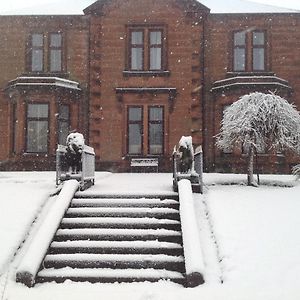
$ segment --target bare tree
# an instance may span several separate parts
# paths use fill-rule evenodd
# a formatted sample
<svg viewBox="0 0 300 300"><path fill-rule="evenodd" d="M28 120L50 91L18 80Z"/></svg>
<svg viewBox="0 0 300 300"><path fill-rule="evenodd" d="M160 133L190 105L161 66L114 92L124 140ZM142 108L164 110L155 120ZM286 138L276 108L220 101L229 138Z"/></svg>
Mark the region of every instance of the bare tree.
<svg viewBox="0 0 300 300"><path fill-rule="evenodd" d="M298 153L300 152L300 115L295 106L279 96L271 93L267 94L256 92L241 97L241 98L226 109L222 120L220 133L215 137L217 138L216 145L221 149L226 150L230 150L236 145L244 145L248 150L248 185L256 185L254 180L253 171L253 163L255 150L263 148L270 150L275 149L280 150L289 149Z"/></svg>

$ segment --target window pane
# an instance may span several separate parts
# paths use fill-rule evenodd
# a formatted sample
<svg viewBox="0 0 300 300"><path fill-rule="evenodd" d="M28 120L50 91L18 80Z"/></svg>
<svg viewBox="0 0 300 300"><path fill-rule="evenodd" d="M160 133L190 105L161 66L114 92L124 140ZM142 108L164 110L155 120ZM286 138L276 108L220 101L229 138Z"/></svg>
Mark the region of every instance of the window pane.
<svg viewBox="0 0 300 300"><path fill-rule="evenodd" d="M161 68L161 48L151 48L150 51L150 69L153 70L160 70Z"/></svg>
<svg viewBox="0 0 300 300"><path fill-rule="evenodd" d="M70 125L70 117L69 106L65 105L61 105L59 108L58 130L58 140L59 144L63 144L64 145L66 144L66 140L69 133Z"/></svg>
<svg viewBox="0 0 300 300"><path fill-rule="evenodd" d="M32 37L32 47L43 47L43 35L41 34L33 34Z"/></svg>
<svg viewBox="0 0 300 300"><path fill-rule="evenodd" d="M265 53L264 48L255 48L257 49L253 49L253 69L256 70L264 70L265 68Z"/></svg>
<svg viewBox="0 0 300 300"><path fill-rule="evenodd" d="M149 116L149 120L152 121L162 121L163 119L163 108L161 107L151 107L150 109Z"/></svg>
<svg viewBox="0 0 300 300"><path fill-rule="evenodd" d="M236 32L238 33L234 33L234 45L237 46L244 46L246 41L245 37L246 38L245 32Z"/></svg>
<svg viewBox="0 0 300 300"><path fill-rule="evenodd" d="M28 112L27 114L28 118L48 118L48 104L28 104Z"/></svg>
<svg viewBox="0 0 300 300"><path fill-rule="evenodd" d="M69 120L69 106L67 105L61 105L59 108L59 119Z"/></svg>
<svg viewBox="0 0 300 300"><path fill-rule="evenodd" d="M47 152L48 148L47 146L48 132L48 121L28 121L27 134L27 151L36 153L39 152Z"/></svg>
<svg viewBox="0 0 300 300"><path fill-rule="evenodd" d="M153 45L161 45L162 43L162 32L160 31L151 31L150 34L150 44Z"/></svg>
<svg viewBox="0 0 300 300"><path fill-rule="evenodd" d="M234 51L234 71L244 71L245 69L245 49L235 48Z"/></svg>
<svg viewBox="0 0 300 300"><path fill-rule="evenodd" d="M262 32L253 32L253 45L264 45L265 41L264 40L264 33Z"/></svg>
<svg viewBox="0 0 300 300"><path fill-rule="evenodd" d="M60 71L62 70L62 63L61 50L51 50L50 57L50 70L51 72Z"/></svg>
<svg viewBox="0 0 300 300"><path fill-rule="evenodd" d="M59 122L58 131L58 140L59 144L65 145L66 144L66 140L69 133L69 122L65 121L61 121Z"/></svg>
<svg viewBox="0 0 300 300"><path fill-rule="evenodd" d="M131 51L131 69L134 70L142 70L143 68L143 53L142 48L132 48Z"/></svg>
<svg viewBox="0 0 300 300"><path fill-rule="evenodd" d="M129 121L141 121L142 119L142 108L140 107L132 107L130 108L129 109Z"/></svg>
<svg viewBox="0 0 300 300"><path fill-rule="evenodd" d="M17 151L17 147L18 137L17 133L18 125L17 108L17 105L18 104L14 103L12 105L12 128L13 132L12 141L12 149L13 153L16 153Z"/></svg>
<svg viewBox="0 0 300 300"><path fill-rule="evenodd" d="M135 45L139 45L143 44L143 32L141 31L135 31L131 32L131 44Z"/></svg>
<svg viewBox="0 0 300 300"><path fill-rule="evenodd" d="M32 52L32 71L43 71L43 50L39 49L33 49Z"/></svg>
<svg viewBox="0 0 300 300"><path fill-rule="evenodd" d="M150 154L162 154L163 150L163 125L160 123L150 123L149 126L149 150Z"/></svg>
<svg viewBox="0 0 300 300"><path fill-rule="evenodd" d="M140 154L142 151L142 131L141 124L129 124L129 134L128 132L129 140L129 148L128 150L129 154Z"/></svg>
<svg viewBox="0 0 300 300"><path fill-rule="evenodd" d="M50 47L61 47L62 43L62 38L61 34L57 33L55 34L51 34L50 41Z"/></svg>

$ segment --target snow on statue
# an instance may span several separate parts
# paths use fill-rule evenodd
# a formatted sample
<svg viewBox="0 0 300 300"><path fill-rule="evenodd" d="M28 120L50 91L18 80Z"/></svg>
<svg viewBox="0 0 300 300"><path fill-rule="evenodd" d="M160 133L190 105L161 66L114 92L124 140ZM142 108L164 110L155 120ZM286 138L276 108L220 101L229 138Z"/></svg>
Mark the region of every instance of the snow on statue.
<svg viewBox="0 0 300 300"><path fill-rule="evenodd" d="M276 149L279 150L288 149L300 154L300 115L296 108L286 100L272 93L268 94L257 92L242 96L239 100L235 102L225 110L220 132L216 137L217 139L216 143L219 148L225 150L230 150L237 145L243 145L248 151L248 185L255 185L253 173L253 163L255 150L260 149L272 150Z"/></svg>
<svg viewBox="0 0 300 300"><path fill-rule="evenodd" d="M66 143L67 147L65 156L66 160L71 172L74 173L78 173L81 169L81 157L85 142L84 139L83 135L77 132L73 132L75 133L71 133L67 136Z"/></svg>

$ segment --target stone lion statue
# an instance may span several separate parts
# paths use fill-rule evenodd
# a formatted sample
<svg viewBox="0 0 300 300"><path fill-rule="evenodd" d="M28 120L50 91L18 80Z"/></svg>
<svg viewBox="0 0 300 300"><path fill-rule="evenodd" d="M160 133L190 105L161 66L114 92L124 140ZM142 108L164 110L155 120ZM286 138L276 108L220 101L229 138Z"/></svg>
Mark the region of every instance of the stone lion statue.
<svg viewBox="0 0 300 300"><path fill-rule="evenodd" d="M83 135L77 132L73 132L75 133L71 133L67 136L66 143L66 147L67 145L65 156L66 163L69 168L69 172L73 174L78 173L81 169L81 158L85 142L84 139Z"/></svg>
<svg viewBox="0 0 300 300"><path fill-rule="evenodd" d="M192 137L190 136L182 136L179 142L177 153L178 153L179 161L179 165L178 163L179 170L181 173L185 173L192 172L194 168L194 152L192 142Z"/></svg>

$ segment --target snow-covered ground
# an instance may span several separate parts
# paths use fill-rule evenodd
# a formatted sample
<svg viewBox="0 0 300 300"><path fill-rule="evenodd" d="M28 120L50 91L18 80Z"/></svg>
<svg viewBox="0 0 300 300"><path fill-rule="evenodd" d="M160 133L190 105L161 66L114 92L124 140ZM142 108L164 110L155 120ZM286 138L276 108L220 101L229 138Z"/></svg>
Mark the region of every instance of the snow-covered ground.
<svg viewBox="0 0 300 300"><path fill-rule="evenodd" d="M41 220L55 199L48 196L55 191L55 172L1 172L0 177L0 239L1 243L0 258L0 299L45 299L123 299L153 300L164 299L207 299L211 300L226 299L235 300L249 299L277 300L286 299L291 300L300 298L300 203L299 199L300 187L291 176L261 176L261 182L265 184L258 188L246 187L246 175L205 174L204 179L206 186L204 196L197 195L193 198L197 215L204 262L206 283L199 287L187 289L179 285L169 282L129 284L98 284L66 282L62 284L37 284L33 289L14 282L15 270L26 250L28 242L18 249L24 239L30 242ZM96 174L96 185L90 189L88 193L136 193L143 194L155 192L161 194L172 192L172 174L115 174L100 172ZM37 224L31 227L32 222L38 214Z"/></svg>

